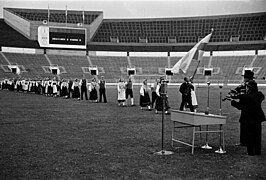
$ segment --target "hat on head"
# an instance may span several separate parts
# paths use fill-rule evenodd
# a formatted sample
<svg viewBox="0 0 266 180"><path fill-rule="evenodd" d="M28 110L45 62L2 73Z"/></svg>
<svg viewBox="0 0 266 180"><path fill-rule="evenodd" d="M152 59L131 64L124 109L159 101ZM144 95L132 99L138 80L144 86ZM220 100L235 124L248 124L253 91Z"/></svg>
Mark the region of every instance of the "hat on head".
<svg viewBox="0 0 266 180"><path fill-rule="evenodd" d="M254 77L254 72L250 71L251 70L246 70L244 76L244 78L249 79L253 79Z"/></svg>
<svg viewBox="0 0 266 180"><path fill-rule="evenodd" d="M254 90L258 90L257 83L253 80L251 80L247 82L246 85L247 86L252 89Z"/></svg>

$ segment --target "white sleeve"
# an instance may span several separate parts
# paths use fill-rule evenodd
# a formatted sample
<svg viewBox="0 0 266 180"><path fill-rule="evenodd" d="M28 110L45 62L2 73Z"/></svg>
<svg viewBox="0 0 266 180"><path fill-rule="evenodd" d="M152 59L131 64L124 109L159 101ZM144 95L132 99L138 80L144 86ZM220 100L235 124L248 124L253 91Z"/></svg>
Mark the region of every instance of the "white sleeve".
<svg viewBox="0 0 266 180"><path fill-rule="evenodd" d="M156 88L156 93L159 97L160 95L160 91L159 93L160 87L162 85L158 84Z"/></svg>
<svg viewBox="0 0 266 180"><path fill-rule="evenodd" d="M143 96L144 96L144 90L143 86L141 86L140 91L140 95Z"/></svg>

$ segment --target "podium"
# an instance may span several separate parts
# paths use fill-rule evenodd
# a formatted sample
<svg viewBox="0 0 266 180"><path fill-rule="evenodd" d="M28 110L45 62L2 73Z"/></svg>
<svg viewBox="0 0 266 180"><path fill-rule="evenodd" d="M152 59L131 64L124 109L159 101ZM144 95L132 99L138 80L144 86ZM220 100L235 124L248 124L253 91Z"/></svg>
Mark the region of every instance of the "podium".
<svg viewBox="0 0 266 180"><path fill-rule="evenodd" d="M224 141L224 136L223 125L226 124L226 116L223 116L211 114L206 115L205 113L201 113L189 112L177 110L172 110L171 113L171 119L173 123L172 132L172 138L171 143L173 148L174 146L174 142L180 143L191 147L192 149L192 154L194 154L195 140L195 134L200 133L198 134L205 133L206 133L206 145L208 145L208 133L219 133L220 137L220 149L215 152L220 153L225 153L224 148L225 150ZM176 130L180 128L193 128L192 139L192 140L191 144L186 142L181 141L178 137L175 137L176 131ZM209 131L208 126L213 125L219 126L219 129L215 130L210 130ZM206 130L202 130L201 126L206 126ZM199 127L199 130L195 129Z"/></svg>

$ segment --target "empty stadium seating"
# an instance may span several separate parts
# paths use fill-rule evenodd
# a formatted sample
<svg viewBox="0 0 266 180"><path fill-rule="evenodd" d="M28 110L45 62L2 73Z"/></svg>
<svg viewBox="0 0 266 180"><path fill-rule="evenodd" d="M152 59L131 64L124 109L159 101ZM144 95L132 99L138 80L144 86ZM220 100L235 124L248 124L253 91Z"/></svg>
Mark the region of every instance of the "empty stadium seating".
<svg viewBox="0 0 266 180"><path fill-rule="evenodd" d="M69 23L75 24L79 23L90 24L97 18L99 14L96 12L91 12L75 11L69 10L67 11L67 15L66 17L66 12L63 10L49 10L49 22L66 23L66 22ZM39 21L48 20L48 8L47 10L41 9L42 10L30 9L24 9L8 8L8 10L21 17L28 20L33 21ZM83 20L83 12L84 14L84 23Z"/></svg>
<svg viewBox="0 0 266 180"><path fill-rule="evenodd" d="M6 72L9 71L11 70L8 68L9 63L6 61L2 55L1 53L0 55L0 77L6 77L10 78L11 76L13 77L10 72Z"/></svg>
<svg viewBox="0 0 266 180"><path fill-rule="evenodd" d="M147 40L147 43L168 43L169 38L174 37L178 43L193 43L198 42L198 39L203 37L210 33L211 29L214 29L213 35L210 42L229 42L231 37L237 36L240 41L250 41L263 40L265 36L266 18L266 13L256 13L252 14L232 15L225 15L208 17L186 18L166 18L162 19L128 20L104 20L93 40L95 42L110 42L110 37L117 37L121 43L139 43L139 38L144 36Z"/></svg>
<svg viewBox="0 0 266 180"><path fill-rule="evenodd" d="M222 81L227 83L234 82L238 82L242 80L243 79L241 75L242 72L238 73L237 70L240 67L249 66L251 63L254 57L255 56L213 56L212 59L212 63L213 67L220 67L220 73L218 74L214 74L213 77L210 77L211 80L218 81Z"/></svg>
<svg viewBox="0 0 266 180"><path fill-rule="evenodd" d="M130 57L130 59L132 67L141 68L141 74L156 74L162 74L166 73L164 71L168 66L168 61L167 57ZM161 72L160 70L161 68Z"/></svg>
<svg viewBox="0 0 266 180"><path fill-rule="evenodd" d="M50 65L43 54L31 54L13 53L4 53L4 54L11 64L23 65L24 67L26 72L23 72L21 73L22 77L32 78L41 77L50 77L51 74L50 74L45 73L41 66L48 66Z"/></svg>
<svg viewBox="0 0 266 180"><path fill-rule="evenodd" d="M89 70L92 67L98 67L98 77L103 75L107 81L111 83L116 82L120 77L124 78L128 77L127 68L131 67L136 69L136 75L134 77L135 82L142 82L145 78L150 82L162 76L165 76L165 68L173 67L175 64L181 57L140 57L134 56L130 57L122 56L77 56L55 55L47 55L47 60L44 54L38 54L3 53L10 63L23 66L25 71L22 70L21 76L26 78L45 77L53 77L49 68L51 66L58 66L61 71L60 77L69 79L82 78L84 74L87 79L91 79L93 76ZM183 81L184 76L191 76L195 73L194 83L204 83L208 81L216 83L239 83L243 78L241 74L244 66L257 68L255 76L261 83L265 83L265 81L261 79L266 76L265 72L266 64L266 56L264 55L253 56L249 55L243 55L239 56L204 56L201 61L192 60L191 65L190 65L186 74L181 72L167 78L173 83L179 83ZM0 63L1 67L0 72L0 77L18 77L10 72L4 72L8 70L8 63L3 56L0 56ZM213 71L212 76L204 77L203 70L208 67L212 67L215 71ZM48 70L44 68L45 66Z"/></svg>
<svg viewBox="0 0 266 180"><path fill-rule="evenodd" d="M109 56L90 56L90 59L92 63L92 65L94 65L98 67L102 67L105 73L99 74L105 76L105 79L109 82L116 82L119 78L128 76L126 70L129 65L127 58L127 57Z"/></svg>
<svg viewBox="0 0 266 180"><path fill-rule="evenodd" d="M90 64L86 56L73 56L55 55L48 55L48 57L52 65L65 67L64 68L66 72L67 73L63 73L60 75L62 78L73 79L71 78L76 78L81 79L83 76L84 74L87 78L91 78L93 77L89 74L91 73L84 73L82 69L82 67L89 67L90 65Z"/></svg>
<svg viewBox="0 0 266 180"><path fill-rule="evenodd" d="M253 64L253 67L261 67L261 68L260 72L256 75L257 79L260 80L264 77L266 77L266 55L258 55L256 59Z"/></svg>

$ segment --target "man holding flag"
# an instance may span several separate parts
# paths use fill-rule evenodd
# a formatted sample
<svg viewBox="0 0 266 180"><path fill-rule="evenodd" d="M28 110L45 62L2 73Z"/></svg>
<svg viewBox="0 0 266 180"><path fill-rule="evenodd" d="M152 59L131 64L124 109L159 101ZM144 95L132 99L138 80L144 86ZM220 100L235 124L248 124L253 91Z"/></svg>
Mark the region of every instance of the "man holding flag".
<svg viewBox="0 0 266 180"><path fill-rule="evenodd" d="M190 64L191 64L192 59L196 60L200 60L202 57L203 56L205 47L208 43L211 37L213 30L212 28L212 32L205 37L201 40L184 56L175 64L171 71L173 73L179 73L179 70L182 70L183 73L186 73L188 69Z"/></svg>

